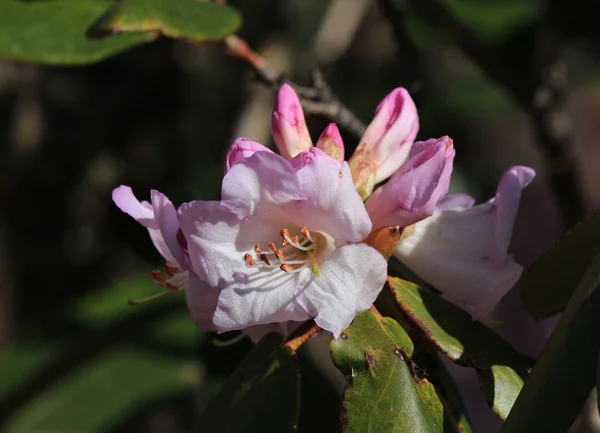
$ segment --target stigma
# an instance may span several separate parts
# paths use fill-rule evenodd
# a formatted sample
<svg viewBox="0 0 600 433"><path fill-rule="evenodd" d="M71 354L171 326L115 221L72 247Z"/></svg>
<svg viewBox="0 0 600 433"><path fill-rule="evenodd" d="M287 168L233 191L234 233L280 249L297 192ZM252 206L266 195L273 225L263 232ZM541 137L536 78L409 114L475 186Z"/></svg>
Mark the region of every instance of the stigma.
<svg viewBox="0 0 600 433"><path fill-rule="evenodd" d="M269 242L265 251L259 243L254 244L253 253L245 253L244 258L247 267L266 268L277 268L287 273L296 273L307 267L318 277L320 273L316 257L316 253L318 248L318 244L306 227L302 227L298 235L291 235L287 228L283 228L280 232L282 240L279 248L274 242Z"/></svg>

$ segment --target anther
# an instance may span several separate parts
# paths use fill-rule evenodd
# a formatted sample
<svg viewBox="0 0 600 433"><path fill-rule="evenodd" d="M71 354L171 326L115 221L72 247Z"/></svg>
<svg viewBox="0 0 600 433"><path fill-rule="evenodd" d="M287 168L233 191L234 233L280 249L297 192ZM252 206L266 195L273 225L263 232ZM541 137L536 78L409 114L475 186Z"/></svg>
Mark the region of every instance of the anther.
<svg viewBox="0 0 600 433"><path fill-rule="evenodd" d="M277 255L277 251L278 251L276 246L273 242L269 242L268 246L270 251L274 254Z"/></svg>
<svg viewBox="0 0 600 433"><path fill-rule="evenodd" d="M302 227L301 229L301 233L303 237L304 237L310 241L313 242L313 240L308 229L306 227Z"/></svg>
<svg viewBox="0 0 600 433"><path fill-rule="evenodd" d="M280 267L281 270L289 273L295 270L292 266L286 264L282 264Z"/></svg>
<svg viewBox="0 0 600 433"><path fill-rule="evenodd" d="M258 254L262 254L262 250L259 243L256 243L254 247L254 251Z"/></svg>
<svg viewBox="0 0 600 433"><path fill-rule="evenodd" d="M244 256L244 259L247 265L252 267L256 265L255 264L253 260L251 255L248 253L247 252Z"/></svg>
<svg viewBox="0 0 600 433"><path fill-rule="evenodd" d="M260 260L267 265L270 265L270 262L267 257L266 254L263 253L259 255Z"/></svg>
<svg viewBox="0 0 600 433"><path fill-rule="evenodd" d="M151 271L152 278L156 283L160 284L164 284L166 281L166 279L159 270L156 269Z"/></svg>
<svg viewBox="0 0 600 433"><path fill-rule="evenodd" d="M165 272L169 277L173 277L175 274L179 269L178 265L172 262L167 261L165 264Z"/></svg>

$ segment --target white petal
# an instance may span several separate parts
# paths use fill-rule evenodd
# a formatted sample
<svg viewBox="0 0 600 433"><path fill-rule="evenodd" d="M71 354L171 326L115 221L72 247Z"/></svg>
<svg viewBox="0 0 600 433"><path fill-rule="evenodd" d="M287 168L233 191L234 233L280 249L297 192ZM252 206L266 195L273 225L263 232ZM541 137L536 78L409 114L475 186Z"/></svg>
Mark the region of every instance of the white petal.
<svg viewBox="0 0 600 433"><path fill-rule="evenodd" d="M312 231L317 231L327 233L334 239L337 246L345 245L350 242L360 242L370 233L372 225L361 198L357 192L347 163L343 162L340 169L339 162L323 154L325 157L317 157L297 172L302 195L307 199L303 202L297 202L288 206L288 217L300 226L306 226Z"/></svg>
<svg viewBox="0 0 600 433"><path fill-rule="evenodd" d="M357 314L366 310L372 305L384 285L387 275L387 263L381 254L374 249L364 244L357 244L342 247L331 253L320 266L320 276L311 275L312 284L306 286L306 289L298 293L298 302L315 318L315 322L324 329L333 333L334 337L338 338L342 331L348 327L353 319Z"/></svg>
<svg viewBox="0 0 600 433"><path fill-rule="evenodd" d="M188 285L185 291L186 299L190 313L195 324L201 329L207 331L216 331L213 318L216 308L220 291L216 288L212 287L201 280L191 271L189 275Z"/></svg>

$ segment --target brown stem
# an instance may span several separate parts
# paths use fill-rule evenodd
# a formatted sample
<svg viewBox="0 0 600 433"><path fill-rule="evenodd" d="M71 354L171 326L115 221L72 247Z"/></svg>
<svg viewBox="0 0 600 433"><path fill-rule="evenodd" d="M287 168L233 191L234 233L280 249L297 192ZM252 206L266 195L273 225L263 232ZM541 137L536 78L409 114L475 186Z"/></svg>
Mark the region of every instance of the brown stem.
<svg viewBox="0 0 600 433"><path fill-rule="evenodd" d="M334 122L357 137L361 137L366 128L365 124L335 96L321 73L317 71L313 73L311 87L301 86L286 80L285 76L271 67L266 59L256 52L241 38L235 35L230 35L223 40L228 53L245 61L256 73L260 81L267 86L277 90L283 82L287 82L295 89L299 96L304 109L307 114L324 117Z"/></svg>
<svg viewBox="0 0 600 433"><path fill-rule="evenodd" d="M314 320L310 320L302 325L288 337L288 339L284 342L284 346L292 353L296 353L300 346L310 339L313 336L322 331L322 328L315 324Z"/></svg>

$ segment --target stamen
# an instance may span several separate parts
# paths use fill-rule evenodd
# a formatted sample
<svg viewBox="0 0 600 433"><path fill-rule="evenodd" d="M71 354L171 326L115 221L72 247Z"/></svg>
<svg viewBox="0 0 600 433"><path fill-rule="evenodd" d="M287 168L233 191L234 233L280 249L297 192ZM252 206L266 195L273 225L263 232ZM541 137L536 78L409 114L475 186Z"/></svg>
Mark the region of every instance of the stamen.
<svg viewBox="0 0 600 433"><path fill-rule="evenodd" d="M314 242L311 236L309 231L306 227L302 227L301 230L301 232L302 236L309 240L309 241L314 243Z"/></svg>
<svg viewBox="0 0 600 433"><path fill-rule="evenodd" d="M154 300L160 298L169 293L171 292L167 290L164 291L160 292L159 292L153 295L144 298L136 299L128 299L128 304L131 306L143 304Z"/></svg>
<svg viewBox="0 0 600 433"><path fill-rule="evenodd" d="M154 281L155 282L161 285L165 283L166 282L166 278L163 275L160 270L156 269L151 271L152 278Z"/></svg>
<svg viewBox="0 0 600 433"><path fill-rule="evenodd" d="M262 253L264 254L260 254L260 257L259 255L261 261L267 265L270 265L270 262L267 257L266 254Z"/></svg>
<svg viewBox="0 0 600 433"><path fill-rule="evenodd" d="M168 282L164 285L169 291L174 292L181 291L182 285L176 285L169 282Z"/></svg>
<svg viewBox="0 0 600 433"><path fill-rule="evenodd" d="M251 254L247 253L244 255L244 259L247 265L247 266L254 267L255 265L255 264L252 258Z"/></svg>
<svg viewBox="0 0 600 433"><path fill-rule="evenodd" d="M175 263L167 261L165 264L165 272L169 277L173 277L178 270L179 270L179 266Z"/></svg>

